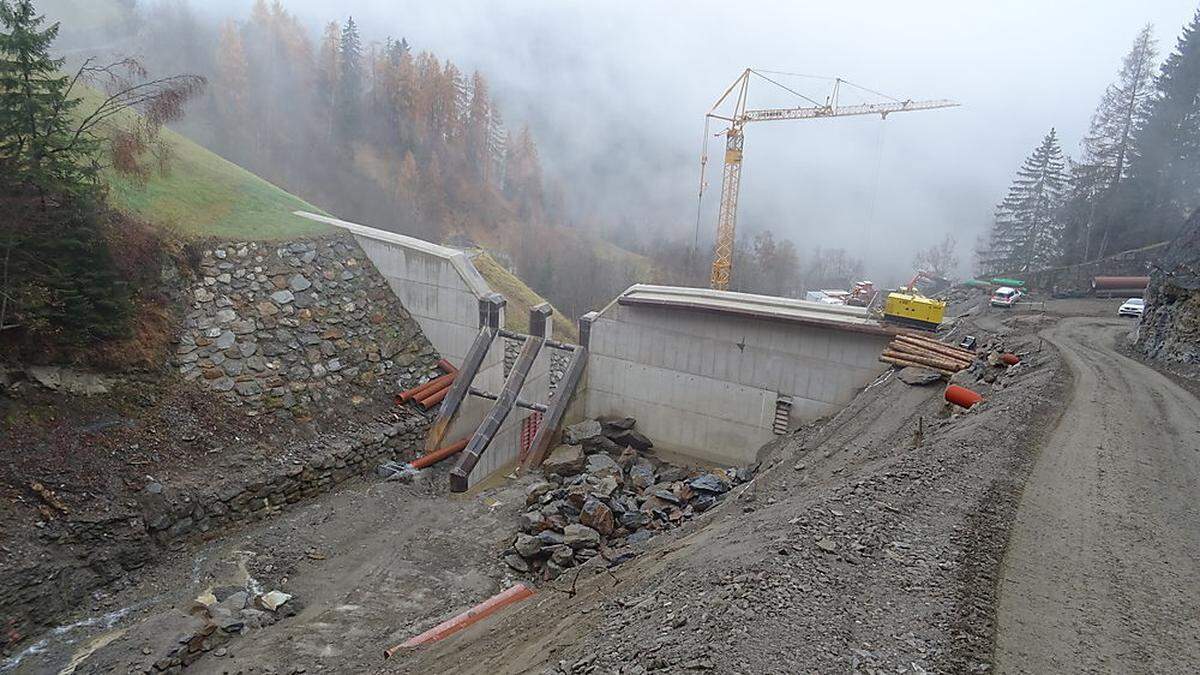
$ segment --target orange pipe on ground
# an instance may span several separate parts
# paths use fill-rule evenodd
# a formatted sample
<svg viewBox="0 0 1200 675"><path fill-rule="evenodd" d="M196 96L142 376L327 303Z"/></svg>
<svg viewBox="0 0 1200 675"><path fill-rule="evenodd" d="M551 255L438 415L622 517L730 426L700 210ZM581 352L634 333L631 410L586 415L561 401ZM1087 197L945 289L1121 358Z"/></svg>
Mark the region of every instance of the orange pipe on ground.
<svg viewBox="0 0 1200 675"><path fill-rule="evenodd" d="M981 395L967 388L956 385L949 385L945 391L944 396L946 401L964 408L969 408L983 400Z"/></svg>
<svg viewBox="0 0 1200 675"><path fill-rule="evenodd" d="M440 359L436 364L443 369L446 373L453 374L457 373L458 369L446 359Z"/></svg>
<svg viewBox="0 0 1200 675"><path fill-rule="evenodd" d="M508 606L532 596L535 592L522 583L518 583L508 589L414 637L401 644L386 650L384 654L385 658L389 658L402 649L415 647L443 639L483 619Z"/></svg>
<svg viewBox="0 0 1200 675"><path fill-rule="evenodd" d="M432 388L454 377L454 373L449 373L430 380L423 384L401 393L402 400L406 401L414 399L418 399L428 394Z"/></svg>
<svg viewBox="0 0 1200 675"><path fill-rule="evenodd" d="M426 454L413 461L410 465L415 469L422 469L435 464L463 450L469 442L469 438L465 438L453 444Z"/></svg>
<svg viewBox="0 0 1200 675"><path fill-rule="evenodd" d="M429 398L441 391L450 387L456 378L456 374L449 374L440 378L438 383L427 388L416 397L417 402L423 404L424 400Z"/></svg>
<svg viewBox="0 0 1200 675"><path fill-rule="evenodd" d="M450 391L450 387L448 386L427 397L417 402L427 410L440 403Z"/></svg>
<svg viewBox="0 0 1200 675"><path fill-rule="evenodd" d="M1017 365L1020 361L1020 358L1016 355L1012 353L1004 353L999 356L1002 362L1009 366Z"/></svg>

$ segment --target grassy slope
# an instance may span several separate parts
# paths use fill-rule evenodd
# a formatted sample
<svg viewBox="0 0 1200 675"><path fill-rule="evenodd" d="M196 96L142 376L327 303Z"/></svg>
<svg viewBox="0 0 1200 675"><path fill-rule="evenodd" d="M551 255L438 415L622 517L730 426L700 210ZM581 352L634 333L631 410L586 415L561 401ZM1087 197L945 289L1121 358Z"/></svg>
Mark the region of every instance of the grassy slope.
<svg viewBox="0 0 1200 675"><path fill-rule="evenodd" d="M163 135L172 148L169 172L153 175L143 184L108 171L105 177L110 186L109 200L116 208L187 237L208 237L264 240L303 236L331 231L331 227L292 215L293 210L303 210L321 213L321 210L169 130L164 130Z"/></svg>
<svg viewBox="0 0 1200 675"><path fill-rule="evenodd" d="M507 303L505 314L506 327L517 332L528 332L528 324L529 308L546 301L522 281L503 267L485 252L480 251L473 258L474 265L493 290L505 296ZM558 310L554 308L552 318L554 338L569 342L577 342L578 338L577 328L573 322Z"/></svg>
<svg viewBox="0 0 1200 675"><path fill-rule="evenodd" d="M163 129L161 137L171 147L167 173L154 172L144 183L108 170L102 176L109 185L109 201L117 209L185 237L210 237L247 240L267 240L296 237L329 232L331 227L292 215L292 211L303 210L323 213L320 209L262 179L169 129ZM87 92L80 107L81 114L85 114L99 105L99 93Z"/></svg>

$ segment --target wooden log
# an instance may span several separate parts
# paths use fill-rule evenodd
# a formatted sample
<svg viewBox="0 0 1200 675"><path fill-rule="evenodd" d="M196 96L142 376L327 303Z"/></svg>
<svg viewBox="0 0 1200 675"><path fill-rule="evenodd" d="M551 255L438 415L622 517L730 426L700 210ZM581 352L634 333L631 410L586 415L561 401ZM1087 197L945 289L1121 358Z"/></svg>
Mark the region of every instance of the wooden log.
<svg viewBox="0 0 1200 675"><path fill-rule="evenodd" d="M932 370L946 376L952 376L954 372L933 367L926 365L881 355L879 361L903 367L917 367Z"/></svg>
<svg viewBox="0 0 1200 675"><path fill-rule="evenodd" d="M970 365L970 361L959 357L952 357L948 356L943 353L916 346L904 342L896 341L889 345L889 349L896 352L909 353L928 358L952 361L960 365L965 368Z"/></svg>
<svg viewBox="0 0 1200 675"><path fill-rule="evenodd" d="M976 358L974 354L936 342L924 341L918 340L904 336L897 336L895 341L911 345L931 351L941 353L949 357L970 361Z"/></svg>
<svg viewBox="0 0 1200 675"><path fill-rule="evenodd" d="M930 337L913 334L902 334L897 335L896 339L902 339L912 342L927 345L928 347L959 355L964 357L973 359L976 355L974 352L952 345L944 343Z"/></svg>
<svg viewBox="0 0 1200 675"><path fill-rule="evenodd" d="M891 358L901 359L935 368L952 372L956 372L965 369L957 363L949 361L928 358L910 354L886 350L882 354Z"/></svg>

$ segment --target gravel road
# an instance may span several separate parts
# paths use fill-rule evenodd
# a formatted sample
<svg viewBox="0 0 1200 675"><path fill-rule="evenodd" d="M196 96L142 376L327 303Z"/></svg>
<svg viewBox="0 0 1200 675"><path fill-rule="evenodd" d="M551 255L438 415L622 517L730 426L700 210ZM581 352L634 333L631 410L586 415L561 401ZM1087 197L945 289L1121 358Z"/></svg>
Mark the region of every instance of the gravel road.
<svg viewBox="0 0 1200 675"><path fill-rule="evenodd" d="M1043 447L1023 495L1001 573L995 658L999 673L1078 672L1191 672L1200 657L1200 480L1200 400L1154 370L1117 353L1115 343L1129 331L1129 322L1114 319L1066 318L1041 334L1063 354L1076 379L1059 425Z"/></svg>

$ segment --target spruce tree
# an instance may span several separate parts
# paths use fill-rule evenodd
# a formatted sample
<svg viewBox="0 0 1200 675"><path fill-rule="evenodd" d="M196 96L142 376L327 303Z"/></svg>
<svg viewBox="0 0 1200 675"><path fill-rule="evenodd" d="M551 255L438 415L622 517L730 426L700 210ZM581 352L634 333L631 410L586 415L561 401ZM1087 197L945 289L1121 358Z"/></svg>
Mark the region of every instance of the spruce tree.
<svg viewBox="0 0 1200 675"><path fill-rule="evenodd" d="M1190 211L1200 205L1200 10L1178 38L1175 50L1167 59L1155 83L1155 92L1149 103L1145 123L1134 136L1137 153L1130 167L1129 190L1122 213L1125 227L1109 250L1116 250L1163 240L1178 233Z"/></svg>
<svg viewBox="0 0 1200 675"><path fill-rule="evenodd" d="M350 17L343 28L340 37L338 53L338 94L336 98L338 107L337 111L339 131L344 139L351 139L358 133L360 122L360 112L363 88L361 40L354 19Z"/></svg>
<svg viewBox="0 0 1200 675"><path fill-rule="evenodd" d="M1032 154L1024 161L1003 201L998 205L990 237L985 249L980 252L980 262L988 273L1014 272L1045 268L1057 262L1061 255L1062 224L1060 210L1067 181L1064 158L1053 127Z"/></svg>
<svg viewBox="0 0 1200 675"><path fill-rule="evenodd" d="M59 32L59 23L42 28L46 17L36 14L31 0L0 0L0 173L1 189L10 196L35 190L43 197L48 193L82 196L94 189L96 169L92 156L97 144L88 136L78 134L71 115L80 101L67 96L73 80L59 72L64 60L49 57L49 48Z"/></svg>

